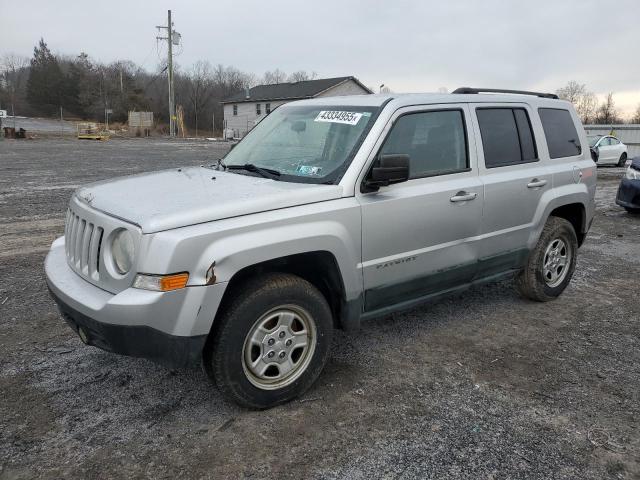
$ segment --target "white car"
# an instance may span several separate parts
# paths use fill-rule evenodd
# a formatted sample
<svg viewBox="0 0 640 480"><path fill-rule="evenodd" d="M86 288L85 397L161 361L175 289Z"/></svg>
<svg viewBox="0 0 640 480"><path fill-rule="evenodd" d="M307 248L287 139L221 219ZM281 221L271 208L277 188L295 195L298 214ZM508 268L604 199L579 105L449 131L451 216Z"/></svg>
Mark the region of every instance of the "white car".
<svg viewBox="0 0 640 480"><path fill-rule="evenodd" d="M627 146L614 136L608 135L604 136L598 135L588 136L592 157L595 162L601 165L616 165L620 167L624 167L627 160L628 154Z"/></svg>

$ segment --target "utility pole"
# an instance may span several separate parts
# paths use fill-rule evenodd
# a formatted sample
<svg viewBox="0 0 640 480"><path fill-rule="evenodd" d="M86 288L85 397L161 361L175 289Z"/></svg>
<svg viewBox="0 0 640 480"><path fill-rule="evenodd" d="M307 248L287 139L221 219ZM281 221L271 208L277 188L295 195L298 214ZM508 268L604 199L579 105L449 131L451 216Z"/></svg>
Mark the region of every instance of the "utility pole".
<svg viewBox="0 0 640 480"><path fill-rule="evenodd" d="M168 17L167 26L155 26L159 29L167 29L167 37L155 37L159 40L167 40L168 48L167 68L168 76L169 104L170 136L176 136L175 96L173 66L173 44L178 45L180 41L180 34L173 30L173 24L171 18L171 10L168 10Z"/></svg>

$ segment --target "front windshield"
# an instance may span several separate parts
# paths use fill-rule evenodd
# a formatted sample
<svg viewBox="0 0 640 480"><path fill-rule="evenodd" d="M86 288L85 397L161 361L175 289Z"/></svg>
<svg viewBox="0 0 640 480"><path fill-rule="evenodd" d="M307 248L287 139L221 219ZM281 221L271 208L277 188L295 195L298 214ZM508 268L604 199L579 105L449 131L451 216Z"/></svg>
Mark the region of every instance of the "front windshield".
<svg viewBox="0 0 640 480"><path fill-rule="evenodd" d="M356 147L370 127L380 107L308 105L284 105L274 110L247 135L224 159L224 164L228 167L233 165L238 166L250 164L267 169L276 170L282 174L279 179L287 181L315 183L326 183L335 181L347 168L355 152Z"/></svg>
<svg viewBox="0 0 640 480"><path fill-rule="evenodd" d="M597 136L588 136L589 145L590 147L594 147L597 142L603 137L599 135L595 135Z"/></svg>

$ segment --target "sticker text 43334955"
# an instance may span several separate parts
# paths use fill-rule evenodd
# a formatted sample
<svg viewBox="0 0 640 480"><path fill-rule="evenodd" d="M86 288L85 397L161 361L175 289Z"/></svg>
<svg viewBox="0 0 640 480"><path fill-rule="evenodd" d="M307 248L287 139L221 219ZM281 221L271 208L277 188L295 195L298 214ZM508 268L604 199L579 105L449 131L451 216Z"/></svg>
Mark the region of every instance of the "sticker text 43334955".
<svg viewBox="0 0 640 480"><path fill-rule="evenodd" d="M320 111L315 119L316 122L325 122L338 123L352 125L356 125L364 114L356 112L338 111Z"/></svg>

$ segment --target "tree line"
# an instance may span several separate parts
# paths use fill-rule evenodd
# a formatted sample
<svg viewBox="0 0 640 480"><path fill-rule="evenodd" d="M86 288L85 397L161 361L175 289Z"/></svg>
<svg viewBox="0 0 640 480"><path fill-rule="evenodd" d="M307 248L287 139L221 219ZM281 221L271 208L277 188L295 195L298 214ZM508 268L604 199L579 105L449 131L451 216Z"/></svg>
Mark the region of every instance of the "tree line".
<svg viewBox="0 0 640 480"><path fill-rule="evenodd" d="M28 58L12 54L5 55L0 62L0 108L8 110L8 115L41 116L60 116L69 117L87 120L103 121L106 109L113 110L108 119L115 122L127 122L129 111L153 111L156 122L168 124L168 87L166 62L160 64L154 72L150 72L128 60L121 60L109 63L97 62L83 52L76 56L55 55L42 38L34 48L33 58ZM216 131L222 130L223 115L220 101L255 85L307 80L317 77L315 72L298 71L288 74L279 69L268 71L261 77L239 70L232 66L212 65L205 61L199 61L186 69L174 64L174 79L176 104L182 107L186 127L195 131L211 132L214 117Z"/></svg>
<svg viewBox="0 0 640 480"><path fill-rule="evenodd" d="M35 46L32 59L8 53L0 62L0 108L6 109L12 114L30 116L59 116L72 117L89 120L103 121L106 109L112 110L110 121L126 123L129 111L152 111L157 122L163 124L168 123L167 99L168 95L167 68L166 63L160 63L154 72L150 72L128 60L121 60L109 63L97 62L83 52L76 56L55 55L51 51L43 39ZM316 78L316 72L297 71L289 75L279 69L268 71L261 77L224 65L212 65L205 61L199 61L188 68L174 66L174 77L176 104L182 107L186 128L202 132L210 132L215 117L215 129L220 132L223 124L221 100L255 85L307 80ZM613 93L609 93L603 102L599 103L595 94L587 89L586 85L572 80L556 92L560 98L572 101L584 124L607 124L624 123L615 105ZM640 123L640 104L630 119L630 123Z"/></svg>
<svg viewBox="0 0 640 480"><path fill-rule="evenodd" d="M573 103L579 116L583 124L618 124L625 123L618 110L615 105L613 92L609 92L603 102L599 104L596 96L593 92L589 91L586 85L572 80L567 83L567 85L557 90L556 93L561 99L567 100ZM636 110L629 120L629 123L640 123L640 103Z"/></svg>

